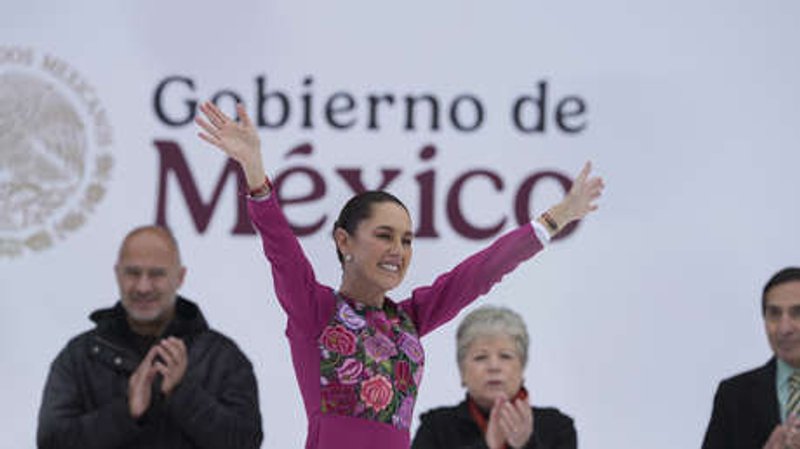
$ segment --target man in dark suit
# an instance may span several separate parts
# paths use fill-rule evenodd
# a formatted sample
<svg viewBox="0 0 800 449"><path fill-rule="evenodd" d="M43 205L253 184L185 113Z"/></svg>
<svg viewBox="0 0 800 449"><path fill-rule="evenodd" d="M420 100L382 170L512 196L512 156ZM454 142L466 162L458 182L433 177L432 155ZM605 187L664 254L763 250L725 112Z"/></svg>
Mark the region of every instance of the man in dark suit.
<svg viewBox="0 0 800 449"><path fill-rule="evenodd" d="M762 296L762 314L769 343L774 355L764 366L737 375L721 382L716 392L712 414L705 436L702 449L800 449L800 420L796 415L800 410L800 349L800 268L790 267L777 272L765 285Z"/></svg>

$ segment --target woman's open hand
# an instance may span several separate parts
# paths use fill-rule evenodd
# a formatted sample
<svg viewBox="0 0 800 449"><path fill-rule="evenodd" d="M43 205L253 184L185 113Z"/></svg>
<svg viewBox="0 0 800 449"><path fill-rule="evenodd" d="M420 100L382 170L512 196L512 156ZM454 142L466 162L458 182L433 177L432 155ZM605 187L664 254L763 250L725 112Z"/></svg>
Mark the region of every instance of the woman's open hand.
<svg viewBox="0 0 800 449"><path fill-rule="evenodd" d="M203 102L199 108L205 118L198 115L194 121L205 131L198 133L199 137L223 151L230 157L239 163L245 173L248 185L251 189L259 187L264 183L265 175L260 147L260 140L256 129L246 112L244 106L240 103L236 105L236 111L240 121L238 122L230 118L211 102Z"/></svg>

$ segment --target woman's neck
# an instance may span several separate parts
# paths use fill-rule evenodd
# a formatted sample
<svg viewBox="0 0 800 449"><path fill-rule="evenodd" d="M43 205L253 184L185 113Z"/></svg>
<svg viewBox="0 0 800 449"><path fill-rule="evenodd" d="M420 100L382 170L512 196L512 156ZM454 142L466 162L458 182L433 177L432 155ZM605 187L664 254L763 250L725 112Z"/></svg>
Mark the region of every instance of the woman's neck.
<svg viewBox="0 0 800 449"><path fill-rule="evenodd" d="M373 307L382 308L385 300L385 292L379 289L371 288L365 288L364 283L352 282L348 282L347 279L343 279L339 289L340 293L356 302L364 304Z"/></svg>

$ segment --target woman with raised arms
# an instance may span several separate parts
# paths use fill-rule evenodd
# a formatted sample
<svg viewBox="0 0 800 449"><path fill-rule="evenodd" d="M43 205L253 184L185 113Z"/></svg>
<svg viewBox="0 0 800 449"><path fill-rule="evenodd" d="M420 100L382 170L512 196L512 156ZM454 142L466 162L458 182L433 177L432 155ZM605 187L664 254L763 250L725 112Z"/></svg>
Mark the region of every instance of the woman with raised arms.
<svg viewBox="0 0 800 449"><path fill-rule="evenodd" d="M238 122L207 101L199 107L204 116L195 120L201 128L200 137L239 163L244 172L250 192L248 202L249 214L262 239L263 249L270 263L277 297L288 318L287 329L296 376L303 398L308 420L306 449L408 449L410 445L409 429L425 362L423 349L419 339L445 323L522 262L534 256L563 227L593 211L603 188L602 178L590 177L590 163L585 165L565 198L535 220L503 235L486 248L470 256L427 286L415 288L409 298L396 302L385 295L401 283L411 260L413 235L410 215L401 201L387 192L371 191L356 195L346 203L334 225L333 236L342 270L342 280L337 289L320 284L281 210L265 172L257 130L241 104L237 105Z"/></svg>

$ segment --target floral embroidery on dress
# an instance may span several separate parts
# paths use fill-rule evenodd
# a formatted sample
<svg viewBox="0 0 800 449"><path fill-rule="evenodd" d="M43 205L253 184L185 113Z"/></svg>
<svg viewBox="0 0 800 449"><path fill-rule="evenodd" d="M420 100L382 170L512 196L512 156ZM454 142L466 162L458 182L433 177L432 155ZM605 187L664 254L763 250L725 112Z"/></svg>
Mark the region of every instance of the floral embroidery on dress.
<svg viewBox="0 0 800 449"><path fill-rule="evenodd" d="M410 428L417 391L423 372L424 352L411 319L392 302L387 300L382 310L361 304L352 304L337 294L337 309L319 338L321 378L321 407L323 413L351 416L387 423L402 429Z"/></svg>
<svg viewBox="0 0 800 449"><path fill-rule="evenodd" d="M357 336L340 325L326 327L321 337L322 344L325 349L346 356L351 355L356 351Z"/></svg>

